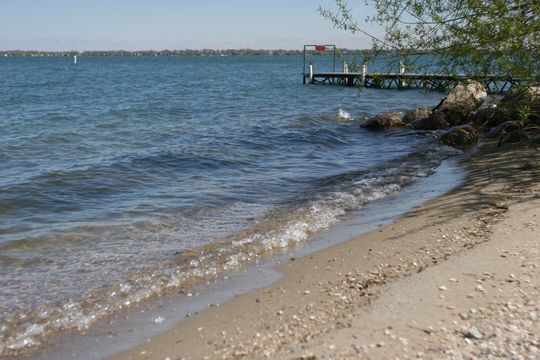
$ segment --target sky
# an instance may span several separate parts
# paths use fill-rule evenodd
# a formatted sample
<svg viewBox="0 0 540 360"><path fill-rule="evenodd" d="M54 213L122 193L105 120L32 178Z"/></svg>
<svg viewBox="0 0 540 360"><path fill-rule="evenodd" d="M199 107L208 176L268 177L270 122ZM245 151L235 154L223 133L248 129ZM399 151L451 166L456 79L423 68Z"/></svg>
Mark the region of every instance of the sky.
<svg viewBox="0 0 540 360"><path fill-rule="evenodd" d="M333 44L341 48L362 49L370 47L370 41L366 36L358 34L354 35L342 30L334 29L332 24L318 13L319 6L332 9L336 7L334 0L117 0L0 0L0 50L36 50L51 51L74 50L123 50L210 49L246 48L257 49L301 49L304 44L324 43ZM353 13L362 23L367 11L362 0L350 0L350 5L354 5Z"/></svg>

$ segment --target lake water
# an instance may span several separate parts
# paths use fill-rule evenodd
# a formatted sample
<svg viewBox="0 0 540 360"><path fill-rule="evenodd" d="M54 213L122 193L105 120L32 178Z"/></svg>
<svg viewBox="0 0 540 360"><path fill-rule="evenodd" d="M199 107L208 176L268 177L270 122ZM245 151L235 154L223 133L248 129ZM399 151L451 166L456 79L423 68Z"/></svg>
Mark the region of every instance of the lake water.
<svg viewBox="0 0 540 360"><path fill-rule="evenodd" d="M344 215L399 191L408 184L433 173L442 161L456 151L433 144L432 136L398 136L403 130L373 133L358 127L367 116L388 110L406 110L421 105L435 105L443 94L414 91L391 91L302 85L302 57L80 57L74 66L69 58L0 58L0 302L0 356L39 344L43 337L68 328L86 329L96 320L157 295L180 290L220 277L262 257L310 240L314 234L339 222Z"/></svg>

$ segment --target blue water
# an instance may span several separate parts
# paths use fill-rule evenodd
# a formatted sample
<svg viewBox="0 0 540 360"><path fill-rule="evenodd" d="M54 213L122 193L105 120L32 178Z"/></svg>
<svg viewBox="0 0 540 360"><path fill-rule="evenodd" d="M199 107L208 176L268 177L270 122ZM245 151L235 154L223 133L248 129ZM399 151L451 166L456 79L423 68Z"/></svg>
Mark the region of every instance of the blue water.
<svg viewBox="0 0 540 360"><path fill-rule="evenodd" d="M179 289L217 277L265 254L309 240L312 234L337 222L346 213L397 191L416 179L427 176L452 152L431 143L431 138L419 136L395 136L401 131L370 133L358 126L366 117L384 110L405 110L421 105L435 105L443 95L416 91L385 91L302 85L302 57L83 57L74 65L69 58L0 58L0 271L0 355L38 344L43 336L65 328L85 328L101 317L171 289Z"/></svg>

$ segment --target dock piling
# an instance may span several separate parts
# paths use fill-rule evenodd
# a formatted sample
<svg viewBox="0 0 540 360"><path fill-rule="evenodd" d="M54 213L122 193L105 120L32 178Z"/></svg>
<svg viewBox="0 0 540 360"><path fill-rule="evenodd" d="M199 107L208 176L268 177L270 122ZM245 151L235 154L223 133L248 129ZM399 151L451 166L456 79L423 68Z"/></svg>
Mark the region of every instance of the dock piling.
<svg viewBox="0 0 540 360"><path fill-rule="evenodd" d="M362 65L361 78L361 82L362 86L365 86L366 84L367 66L367 63L363 63Z"/></svg>
<svg viewBox="0 0 540 360"><path fill-rule="evenodd" d="M403 76L405 73L405 65L400 60L399 65L399 75ZM404 81L402 77L401 76L398 80L398 86L399 88L403 88L407 87L407 82Z"/></svg>

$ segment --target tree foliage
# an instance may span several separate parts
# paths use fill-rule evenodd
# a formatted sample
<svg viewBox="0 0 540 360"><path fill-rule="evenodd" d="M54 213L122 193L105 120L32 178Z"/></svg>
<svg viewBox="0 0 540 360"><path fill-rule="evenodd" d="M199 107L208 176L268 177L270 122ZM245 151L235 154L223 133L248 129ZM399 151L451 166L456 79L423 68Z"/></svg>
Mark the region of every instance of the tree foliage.
<svg viewBox="0 0 540 360"><path fill-rule="evenodd" d="M430 57L440 69L452 72L463 72L474 76L490 75L513 76L519 78L526 84L538 84L540 80L539 60L540 56L540 1L535 0L365 0L367 5L373 6L376 10L376 16L367 17L364 25L360 25L345 0L336 0L337 9L320 9L321 14L332 22L334 26L354 33L362 33L371 37L374 50L378 52L389 51L412 64L427 64L422 58ZM384 27L385 35L380 37L375 36L366 30L371 23Z"/></svg>

